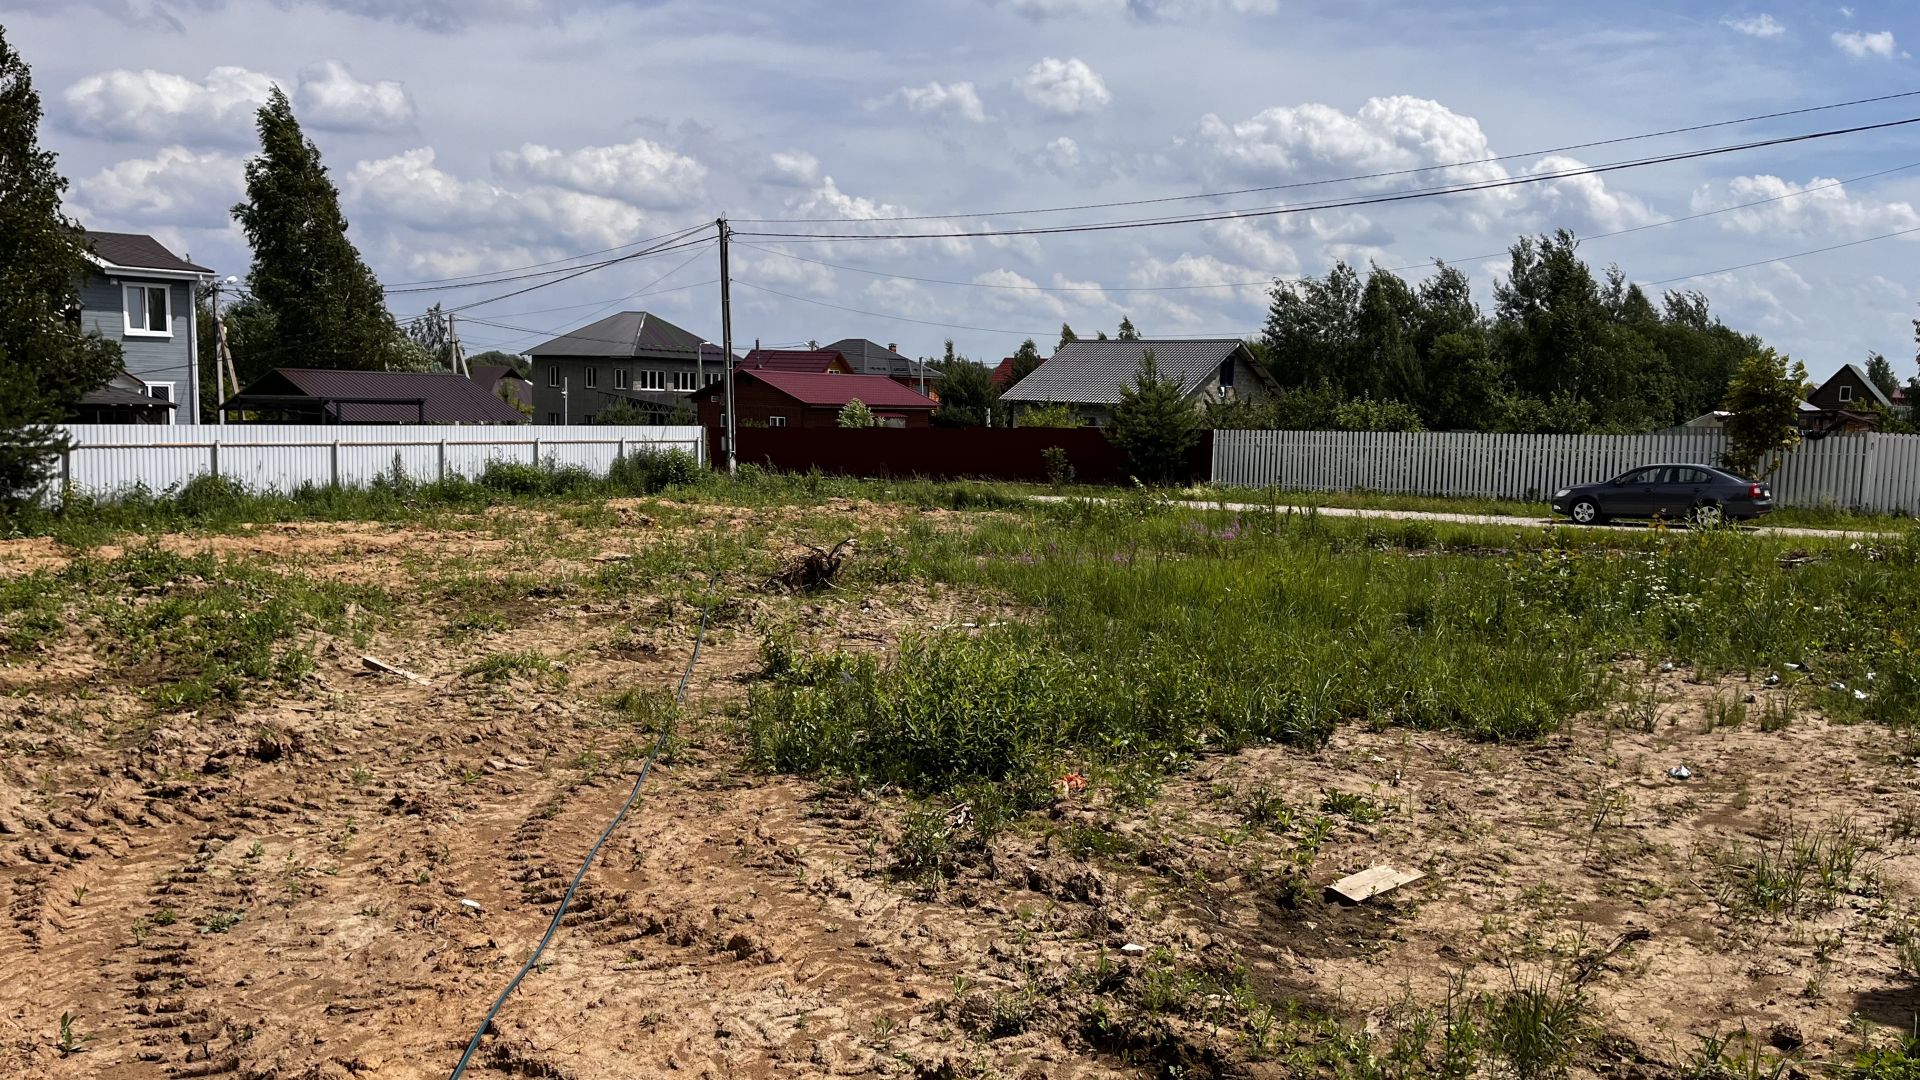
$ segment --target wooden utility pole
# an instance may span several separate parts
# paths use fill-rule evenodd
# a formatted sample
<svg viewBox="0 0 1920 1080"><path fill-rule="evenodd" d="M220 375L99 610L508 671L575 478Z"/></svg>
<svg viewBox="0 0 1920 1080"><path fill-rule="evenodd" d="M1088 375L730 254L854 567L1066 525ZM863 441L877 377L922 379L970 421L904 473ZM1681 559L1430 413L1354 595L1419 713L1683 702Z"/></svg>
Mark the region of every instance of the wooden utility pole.
<svg viewBox="0 0 1920 1080"><path fill-rule="evenodd" d="M458 316L449 312L447 319L451 365L453 371L464 376L470 377L470 371L467 367L455 320Z"/></svg>
<svg viewBox="0 0 1920 1080"><path fill-rule="evenodd" d="M220 401L219 418L221 425L226 422L225 402L232 396L237 395L241 390L228 345L224 316L220 306L221 284L217 279L211 287L211 302L215 333L216 359L216 382ZM231 380L231 394L225 389Z"/></svg>
<svg viewBox="0 0 1920 1080"><path fill-rule="evenodd" d="M728 474L733 475L737 471L734 365L731 341L730 284L728 261L731 230L725 218L717 218L719 251L722 335L725 412L725 437Z"/></svg>

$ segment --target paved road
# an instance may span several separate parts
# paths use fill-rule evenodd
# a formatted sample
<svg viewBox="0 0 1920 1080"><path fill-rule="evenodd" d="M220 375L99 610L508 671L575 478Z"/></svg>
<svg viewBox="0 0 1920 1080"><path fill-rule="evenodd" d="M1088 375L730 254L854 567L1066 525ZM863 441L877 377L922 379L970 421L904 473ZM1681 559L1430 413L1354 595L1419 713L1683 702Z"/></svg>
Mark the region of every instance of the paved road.
<svg viewBox="0 0 1920 1080"><path fill-rule="evenodd" d="M1271 509L1299 513L1315 511L1324 516L1458 524L1532 528L1573 527L1569 521L1558 518L1380 509L1368 509L1301 505L1236 502L1221 503L1196 500L1176 500L1176 505L1200 509L1225 509L1239 511L1262 511ZM1863 539L1896 538L1903 534L1897 532L1765 526L1739 526L1740 532L1755 535L1836 539ZM1629 531L1649 528L1645 523L1615 523L1593 528ZM1051 502L1069 502L1071 497L1036 495L1034 501Z"/></svg>

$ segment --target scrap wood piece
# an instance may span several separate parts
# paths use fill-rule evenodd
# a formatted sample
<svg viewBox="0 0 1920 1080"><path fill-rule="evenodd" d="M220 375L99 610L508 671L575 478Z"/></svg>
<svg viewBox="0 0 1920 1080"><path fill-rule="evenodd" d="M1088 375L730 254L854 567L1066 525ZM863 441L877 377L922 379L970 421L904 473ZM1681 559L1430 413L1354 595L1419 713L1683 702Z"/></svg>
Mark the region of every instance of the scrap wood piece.
<svg viewBox="0 0 1920 1080"><path fill-rule="evenodd" d="M430 681L411 672L389 664L369 655L362 655L361 660L364 667L374 671L395 675L417 684L430 687Z"/></svg>
<svg viewBox="0 0 1920 1080"><path fill-rule="evenodd" d="M846 559L848 551L855 546L855 538L849 537L829 550L810 544L802 544L808 551L782 570L770 576L765 583L765 588L780 588L788 591L811 592L824 588L837 588L834 581Z"/></svg>
<svg viewBox="0 0 1920 1080"><path fill-rule="evenodd" d="M1424 878L1425 874L1418 871L1400 871L1384 864L1375 866L1337 881L1328 886L1328 892L1345 902L1357 904Z"/></svg>

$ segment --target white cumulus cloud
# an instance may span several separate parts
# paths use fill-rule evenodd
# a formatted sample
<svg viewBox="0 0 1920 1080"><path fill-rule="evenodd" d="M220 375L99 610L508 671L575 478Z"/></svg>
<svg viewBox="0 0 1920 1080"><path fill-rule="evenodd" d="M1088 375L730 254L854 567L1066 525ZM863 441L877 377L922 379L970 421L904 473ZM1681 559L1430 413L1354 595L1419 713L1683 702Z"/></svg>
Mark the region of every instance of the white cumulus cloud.
<svg viewBox="0 0 1920 1080"><path fill-rule="evenodd" d="M422 231L448 233L488 230L491 243L556 244L605 247L630 242L657 230L656 223L643 210L620 199L545 186L511 190L482 180L459 178L437 167L433 148L419 148L386 158L360 162L344 176L343 195L354 204L374 212L375 218Z"/></svg>
<svg viewBox="0 0 1920 1080"><path fill-rule="evenodd" d="M707 168L689 156L641 137L624 144L586 147L567 152L529 143L514 151L502 152L494 156L494 168L505 178L532 183L543 183L583 193L610 196L648 207L681 207L699 200Z"/></svg>
<svg viewBox="0 0 1920 1080"><path fill-rule="evenodd" d="M274 83L271 77L238 66L216 67L201 81L157 70L113 70L84 77L65 90L66 121L73 130L107 139L152 140L188 139L241 144L251 139L254 110L266 99Z"/></svg>
<svg viewBox="0 0 1920 1080"><path fill-rule="evenodd" d="M395 131L411 126L415 109L402 84L391 81L362 82L341 62L330 60L304 68L291 83L240 66L216 66L202 80L151 69L106 71L82 78L64 90L65 122L74 131L104 139L147 141L190 141L242 146L253 141L254 113L276 84L293 88L289 95L303 124L316 129L342 131Z"/></svg>
<svg viewBox="0 0 1920 1080"><path fill-rule="evenodd" d="M1786 27L1767 12L1743 17L1727 16L1721 20L1723 25L1742 34L1758 38L1775 38L1783 36L1786 32Z"/></svg>
<svg viewBox="0 0 1920 1080"><path fill-rule="evenodd" d="M770 155L770 178L784 183L810 185L818 178L820 166L818 159L813 154L800 151L774 152Z"/></svg>
<svg viewBox="0 0 1920 1080"><path fill-rule="evenodd" d="M160 150L154 157L125 160L75 182L73 190L78 208L88 217L96 215L124 221L140 221L149 217L168 224L218 228L226 226L231 205L244 195L244 159L215 151L199 152L177 145Z"/></svg>
<svg viewBox="0 0 1920 1080"><path fill-rule="evenodd" d="M1243 121L1229 122L1210 114L1203 118L1188 144L1209 180L1259 183L1313 181L1372 174L1391 174L1356 183L1364 189L1496 183L1511 177L1476 118L1454 112L1437 101L1407 96L1372 98L1353 114L1324 104L1271 107ZM1459 214L1477 228L1509 231L1518 217L1526 229L1544 223L1580 228L1597 224L1606 227L1652 220L1652 211L1637 199L1613 192L1595 175L1435 198L1434 208ZM1580 165L1570 159L1548 159L1532 167L1531 173L1554 172Z"/></svg>
<svg viewBox="0 0 1920 1080"><path fill-rule="evenodd" d="M1041 108L1060 115L1073 115L1096 111L1111 103L1112 96L1101 76L1082 60L1077 58L1062 59L1047 57L1034 64L1018 86L1028 101Z"/></svg>
<svg viewBox="0 0 1920 1080"><path fill-rule="evenodd" d="M1734 178L1721 188L1705 187L1696 191L1691 204L1698 213L1772 199L1763 205L1751 206L1718 215L1723 229L1750 235L1790 235L1810 237L1853 237L1920 227L1920 210L1908 202L1856 197L1835 180L1815 177L1803 185L1772 175L1753 175Z"/></svg>
<svg viewBox="0 0 1920 1080"><path fill-rule="evenodd" d="M337 60L330 60L304 68L300 73L293 101L302 124L324 129L362 131L396 131L410 128L414 120L414 106L401 83L387 80L364 82L354 77L345 64Z"/></svg>
<svg viewBox="0 0 1920 1080"><path fill-rule="evenodd" d="M848 219L852 221L874 221L876 225L872 231L895 230L911 226L910 232L958 232L958 226L951 221L926 221L896 222L888 220L914 216L912 209L863 196L852 195L840 189L831 175L823 178L820 185L803 196L788 200L789 207L807 217ZM934 241L936 246L947 253L956 255L968 253L972 248L966 239L956 237ZM895 252L905 251L905 241L891 240L876 244L876 250Z"/></svg>
<svg viewBox="0 0 1920 1080"><path fill-rule="evenodd" d="M1854 58L1892 59L1906 55L1899 50L1894 34L1890 31L1871 32L1851 31L1837 31L1831 35L1831 43Z"/></svg>
<svg viewBox="0 0 1920 1080"><path fill-rule="evenodd" d="M1037 282L1008 268L997 268L976 275L972 280L977 284L991 287L982 291L988 303L998 310L1018 314L1041 313L1051 318L1065 317L1066 308L1058 297L1040 289Z"/></svg>
<svg viewBox="0 0 1920 1080"><path fill-rule="evenodd" d="M1096 16L1128 16L1144 22L1190 20L1221 13L1245 15L1272 15L1279 9L1278 0L993 0L1014 13L1036 20Z"/></svg>
<svg viewBox="0 0 1920 1080"><path fill-rule="evenodd" d="M901 101L913 112L934 115L952 115L973 123L983 123L986 119L983 104L974 85L970 82L943 83L933 80L924 86L901 88L883 101Z"/></svg>

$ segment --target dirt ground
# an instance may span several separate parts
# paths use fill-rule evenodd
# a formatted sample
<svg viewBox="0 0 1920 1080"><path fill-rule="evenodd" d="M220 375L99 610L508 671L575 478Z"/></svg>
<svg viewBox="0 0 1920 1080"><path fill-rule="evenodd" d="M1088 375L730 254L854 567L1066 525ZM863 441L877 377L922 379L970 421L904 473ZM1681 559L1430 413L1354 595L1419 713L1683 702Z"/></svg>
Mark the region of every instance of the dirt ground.
<svg viewBox="0 0 1920 1080"><path fill-rule="evenodd" d="M1101 1022L1104 990L1158 971L1233 978L1263 1000L1376 1033L1461 985L1488 989L1558 969L1580 985L1599 1030L1581 1070L1666 1076L1708 1035L1738 1032L1809 1062L1843 1057L1880 1031L1911 1029L1920 995L1899 958L1920 889L1920 748L1886 729L1838 726L1799 709L1783 727L1758 718L1792 688L1659 672L1638 676L1634 706L1580 721L1545 745L1485 745L1438 734L1344 728L1321 752L1269 748L1203 758L1152 796L1063 782L1058 803L933 881L896 874L908 802L896 793L854 793L751 770L728 721L759 664L756 621L777 616L825 643L883 649L905 631L1008 617L996 601L923 586L887 586L856 597L757 597L721 615L689 689L690 723L586 878L545 959L506 1004L468 1076L656 1077L1297 1075L1296 1066L1209 1018L1214 990L1168 1008L1154 1038ZM330 639L301 687L231 709L157 716L136 685L99 677L93 645L77 635L6 669L0 708L0 972L0 1076L430 1078L446 1075L486 1010L538 939L585 852L625 797L649 736L608 702L622 690L670 691L691 646L693 612L644 594L611 599L556 595L528 603L500 628L452 635L435 612L407 605L360 646ZM168 539L404 591L421 552L508 553L518 522L490 534L366 525L265 527L237 536ZM1820 882L1783 911L1750 904L1758 856L1825 845ZM1325 900L1322 887L1381 862L1426 876L1361 907ZM465 673L477 658L511 649L546 654L566 670L491 683ZM1299 864L1299 829L1274 826L1256 808L1284 805L1329 822L1316 856ZM0 572L60 565L68 553L29 540L0 547ZM1277 886L1280 865L1305 865L1306 900ZM368 671L361 656L375 655L423 681Z"/></svg>

